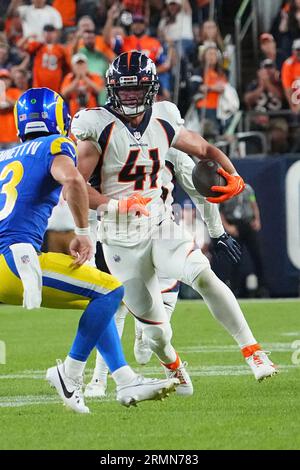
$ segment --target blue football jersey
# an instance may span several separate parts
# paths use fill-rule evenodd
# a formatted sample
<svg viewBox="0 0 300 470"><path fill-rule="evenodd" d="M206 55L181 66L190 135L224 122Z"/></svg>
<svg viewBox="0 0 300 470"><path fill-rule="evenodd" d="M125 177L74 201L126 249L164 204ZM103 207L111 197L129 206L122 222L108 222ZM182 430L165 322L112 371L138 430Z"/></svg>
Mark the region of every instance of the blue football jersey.
<svg viewBox="0 0 300 470"><path fill-rule="evenodd" d="M52 176L50 172L52 163L56 155L61 154L73 160L76 166L77 156L77 148L71 139L57 135L45 136L27 142L8 150L0 151L0 254L6 252L11 244L18 243L31 243L38 252L41 248L45 232L47 228L48 219L52 213L53 207L57 205L62 187Z"/></svg>

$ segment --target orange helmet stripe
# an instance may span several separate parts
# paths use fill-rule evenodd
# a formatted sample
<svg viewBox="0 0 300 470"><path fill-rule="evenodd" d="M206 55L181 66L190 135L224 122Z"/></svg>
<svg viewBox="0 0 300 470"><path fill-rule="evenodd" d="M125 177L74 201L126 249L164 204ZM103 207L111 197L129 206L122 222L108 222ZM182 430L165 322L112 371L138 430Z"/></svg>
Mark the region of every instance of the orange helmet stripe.
<svg viewBox="0 0 300 470"><path fill-rule="evenodd" d="M129 70L131 59L132 53L130 50L127 54L127 64Z"/></svg>

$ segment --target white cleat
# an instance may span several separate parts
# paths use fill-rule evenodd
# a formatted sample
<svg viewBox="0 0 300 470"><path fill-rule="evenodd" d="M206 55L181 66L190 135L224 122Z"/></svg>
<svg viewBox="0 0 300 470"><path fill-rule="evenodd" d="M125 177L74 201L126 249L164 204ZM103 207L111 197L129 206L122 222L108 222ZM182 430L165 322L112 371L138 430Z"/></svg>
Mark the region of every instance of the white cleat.
<svg viewBox="0 0 300 470"><path fill-rule="evenodd" d="M136 336L135 334L134 353L135 359L138 364L143 365L147 364L150 360L152 356L153 352L150 348L149 343L147 337L143 334L143 330L136 324L135 326L135 330Z"/></svg>
<svg viewBox="0 0 300 470"><path fill-rule="evenodd" d="M95 379L90 381L87 385L85 389L84 394L85 397L94 398L102 398L106 396L106 394L107 384L102 381L99 379Z"/></svg>
<svg viewBox="0 0 300 470"><path fill-rule="evenodd" d="M179 383L177 379L151 379L145 378L141 375L137 375L133 382L127 385L119 386L117 388L117 400L123 405L127 407L134 406L139 402L149 400L162 400L167 397L168 397L170 393L175 391L176 387Z"/></svg>
<svg viewBox="0 0 300 470"><path fill-rule="evenodd" d="M85 406L82 389L83 385L83 380L74 380L66 376L64 368L64 364L57 360L57 366L52 367L48 369L46 375L46 379L51 386L55 388L66 406L79 413L89 413L89 408Z"/></svg>
<svg viewBox="0 0 300 470"><path fill-rule="evenodd" d="M251 369L257 381L261 381L265 379L274 376L279 372L276 367L267 356L271 353L266 351L258 350L246 359L247 363Z"/></svg>
<svg viewBox="0 0 300 470"><path fill-rule="evenodd" d="M185 367L187 366L187 362L184 362L180 364L180 365L177 369L173 370L170 369L164 366L163 365L167 378L175 378L179 380L179 384L176 389L176 394L178 395L185 396L189 396L193 395L193 385L189 375Z"/></svg>

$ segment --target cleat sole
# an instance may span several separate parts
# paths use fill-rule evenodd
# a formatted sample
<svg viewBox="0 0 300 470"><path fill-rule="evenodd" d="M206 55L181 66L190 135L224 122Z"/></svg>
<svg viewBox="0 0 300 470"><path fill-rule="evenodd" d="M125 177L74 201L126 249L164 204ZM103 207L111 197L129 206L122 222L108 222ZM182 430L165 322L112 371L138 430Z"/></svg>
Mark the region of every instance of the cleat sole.
<svg viewBox="0 0 300 470"><path fill-rule="evenodd" d="M265 376L259 379L258 380L259 383L264 381L277 375L278 375L278 371L274 371L273 373L267 376Z"/></svg>
<svg viewBox="0 0 300 470"><path fill-rule="evenodd" d="M175 392L178 384L173 384L169 385L171 386L160 388L151 399L147 400L141 400L144 401L164 401L164 399L169 397L170 393ZM137 407L137 404L141 401L136 397L127 397L122 399L122 401L119 401L122 405L128 408L132 406Z"/></svg>

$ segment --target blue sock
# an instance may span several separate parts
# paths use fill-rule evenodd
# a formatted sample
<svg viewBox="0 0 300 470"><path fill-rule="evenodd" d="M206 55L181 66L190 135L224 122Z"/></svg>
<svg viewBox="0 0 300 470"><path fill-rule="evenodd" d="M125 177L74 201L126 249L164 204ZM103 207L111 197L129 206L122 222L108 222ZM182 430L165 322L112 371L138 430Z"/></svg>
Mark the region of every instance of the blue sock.
<svg viewBox="0 0 300 470"><path fill-rule="evenodd" d="M96 345L97 348L107 365L111 373L123 366L127 365L124 355L119 334L117 330L114 317L100 337Z"/></svg>
<svg viewBox="0 0 300 470"><path fill-rule="evenodd" d="M69 356L74 359L85 362L101 336L111 322L119 306L124 294L124 288L121 286L110 293L106 295L102 295L92 300L87 307L80 319L77 333L70 352ZM111 345L112 350L116 346L112 340Z"/></svg>

